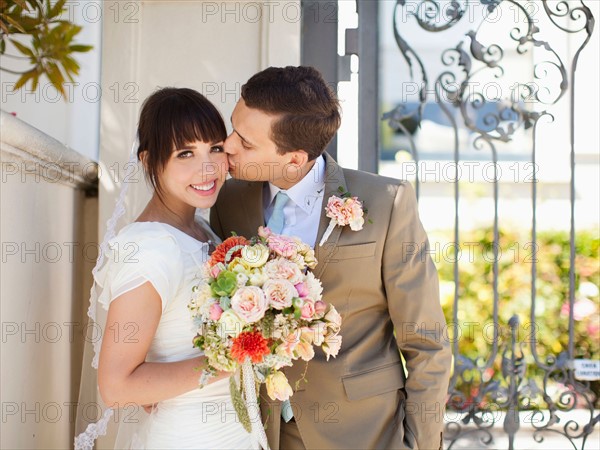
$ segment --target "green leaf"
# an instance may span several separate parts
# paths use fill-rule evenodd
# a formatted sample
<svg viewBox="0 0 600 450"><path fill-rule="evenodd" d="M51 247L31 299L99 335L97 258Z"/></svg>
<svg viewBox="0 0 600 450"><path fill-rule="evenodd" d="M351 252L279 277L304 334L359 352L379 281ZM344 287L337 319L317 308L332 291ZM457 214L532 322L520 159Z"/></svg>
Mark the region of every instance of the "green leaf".
<svg viewBox="0 0 600 450"><path fill-rule="evenodd" d="M64 5L66 2L66 0L58 0L55 4L50 10L49 14L49 18L53 18L60 15L62 13Z"/></svg>
<svg viewBox="0 0 600 450"><path fill-rule="evenodd" d="M66 95L63 84L65 80L63 75L57 65L53 63L48 64L47 75L51 83L63 96L67 96Z"/></svg>
<svg viewBox="0 0 600 450"><path fill-rule="evenodd" d="M25 30L20 23L15 20L9 16L4 16L5 20L11 25L16 28L19 32L24 33L25 33Z"/></svg>
<svg viewBox="0 0 600 450"><path fill-rule="evenodd" d="M7 26L4 22L5 21L0 20L0 29L2 29L3 33L8 34L9 34L9 30ZM4 39L1 40L4 42Z"/></svg>
<svg viewBox="0 0 600 450"><path fill-rule="evenodd" d="M67 74L70 75L71 73L77 75L79 72L79 65L74 59L69 56L65 56L63 60L62 59L62 64Z"/></svg>
<svg viewBox="0 0 600 450"><path fill-rule="evenodd" d="M40 77L43 72L43 71L40 66L36 66L35 72L36 70L36 75L33 79L33 81L32 90L34 91L37 89Z"/></svg>
<svg viewBox="0 0 600 450"><path fill-rule="evenodd" d="M93 46L89 45L71 45L70 47L69 45L69 50L73 52L87 52L93 49Z"/></svg>
<svg viewBox="0 0 600 450"><path fill-rule="evenodd" d="M20 7L24 9L29 9L27 2L24 0L13 0L15 4L16 4Z"/></svg>
<svg viewBox="0 0 600 450"><path fill-rule="evenodd" d="M23 54L32 58L36 58L32 50L27 47L19 42L13 39L10 39L11 43Z"/></svg>
<svg viewBox="0 0 600 450"><path fill-rule="evenodd" d="M248 433L251 433L251 424L249 414L247 410L245 402L242 396L241 390L238 389L234 376L230 376L230 393L232 398L232 402L241 424Z"/></svg>
<svg viewBox="0 0 600 450"><path fill-rule="evenodd" d="M64 41L67 43L71 42L74 37L81 31L82 27L73 25L64 28Z"/></svg>
<svg viewBox="0 0 600 450"><path fill-rule="evenodd" d="M32 70L27 72L20 77L15 84L13 88L13 92L23 87L29 80L35 78L33 77L37 77L37 72L34 70Z"/></svg>

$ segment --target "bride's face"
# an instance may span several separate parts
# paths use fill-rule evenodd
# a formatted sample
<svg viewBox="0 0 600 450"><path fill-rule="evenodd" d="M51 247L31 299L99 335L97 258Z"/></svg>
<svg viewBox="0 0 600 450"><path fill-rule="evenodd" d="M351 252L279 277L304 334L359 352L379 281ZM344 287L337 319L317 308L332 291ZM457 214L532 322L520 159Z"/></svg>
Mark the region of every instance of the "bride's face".
<svg viewBox="0 0 600 450"><path fill-rule="evenodd" d="M224 183L228 167L227 158L223 148L223 142L211 143L196 141L181 148L175 149L160 175L160 181L163 199L168 206L173 202L173 207L177 208L177 203L181 203L198 208L209 208L215 203L219 191Z"/></svg>

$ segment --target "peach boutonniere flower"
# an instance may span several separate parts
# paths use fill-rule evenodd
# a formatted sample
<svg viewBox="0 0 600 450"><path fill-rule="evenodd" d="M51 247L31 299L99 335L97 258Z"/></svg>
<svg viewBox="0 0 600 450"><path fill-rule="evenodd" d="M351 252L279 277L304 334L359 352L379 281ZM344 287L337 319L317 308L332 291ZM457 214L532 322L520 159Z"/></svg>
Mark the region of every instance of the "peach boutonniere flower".
<svg viewBox="0 0 600 450"><path fill-rule="evenodd" d="M318 246L323 246L336 226L349 226L354 231L358 231L362 230L364 223L364 216L366 212L363 208L363 204L358 198L353 196L340 187L341 197L333 195L329 198L326 208L326 216L330 218L330 222Z"/></svg>

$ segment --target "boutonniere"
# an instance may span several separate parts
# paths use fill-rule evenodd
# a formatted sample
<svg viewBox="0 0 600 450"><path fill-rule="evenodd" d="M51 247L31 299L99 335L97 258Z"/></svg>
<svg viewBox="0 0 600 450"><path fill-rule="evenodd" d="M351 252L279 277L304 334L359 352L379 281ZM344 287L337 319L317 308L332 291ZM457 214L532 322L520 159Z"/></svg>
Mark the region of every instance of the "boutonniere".
<svg viewBox="0 0 600 450"><path fill-rule="evenodd" d="M363 207L362 202L356 197L352 196L349 192L345 192L343 188L339 187L340 196L332 195L328 200L326 208L326 216L330 218L330 222L318 246L323 246L336 226L350 226L351 230L356 231L362 230L364 223L364 217L367 212Z"/></svg>

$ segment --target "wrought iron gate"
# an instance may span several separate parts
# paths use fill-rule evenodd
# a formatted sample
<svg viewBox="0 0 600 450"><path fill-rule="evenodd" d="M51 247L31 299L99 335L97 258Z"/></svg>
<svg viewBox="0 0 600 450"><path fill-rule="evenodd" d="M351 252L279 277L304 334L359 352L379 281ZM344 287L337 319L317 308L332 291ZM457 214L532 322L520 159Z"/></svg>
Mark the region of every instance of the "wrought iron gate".
<svg viewBox="0 0 600 450"><path fill-rule="evenodd" d="M410 72L410 79L397 79L397 88L406 91L401 101L383 113L383 121L401 135L413 164L419 164L424 157L414 136L424 120L436 114L451 132L449 162L455 168L452 181L454 205L452 268L454 288L448 338L453 341L454 369L449 390L448 411L455 413L455 419L447 421L445 432L446 448L462 448L465 444L486 448L494 445L493 433L502 428L511 450L525 421L533 430L533 438L540 448L548 443L548 436L560 436L562 448L590 448L589 438L600 418L597 409L598 385L593 386L575 374L574 361L586 352L576 348L576 291L580 278L576 267L577 249L575 218L575 178L577 122L575 115L576 71L582 52L592 37L595 20L585 1L449 0L389 0L393 5L393 14L380 21L381 27L392 27L396 46ZM568 332L568 347L553 353L551 342L539 342L537 324L547 319L539 310L545 305L537 284L545 269L539 267L536 253L539 248L538 215L538 161L541 151L540 138L549 125L563 129L569 136L568 163L564 169L569 172L567 200L570 228L564 247L568 246L568 280L563 283L566 297L563 312ZM461 160L488 158L492 168L489 182L492 187L493 217L488 245L490 252L488 277L492 292L491 335L486 355L467 357L458 350L462 334L469 323L469 310L459 318L462 290L460 249L461 217L459 210L462 188L459 170ZM512 294L501 291L499 280L507 265L502 263L499 208L500 196L500 164L507 156L518 161L530 183L529 266L530 275L526 312L514 313L504 325L500 319L501 298ZM356 0L360 28L346 32L346 54L358 54L360 59L359 124L359 169L376 171L381 148L378 144L378 124L373 122L373 114L380 106L372 90L378 85L380 64L372 47L378 44L373 32L384 1ZM422 57L415 42L417 30L429 40L443 43L444 47L431 68L432 56ZM418 196L421 190L420 173L417 169L415 182ZM561 50L569 35L571 56ZM588 349L587 357L598 359L599 355ZM465 130L469 137L466 145L463 138ZM557 110L567 111L564 119ZM497 89L490 95L491 86Z"/></svg>

